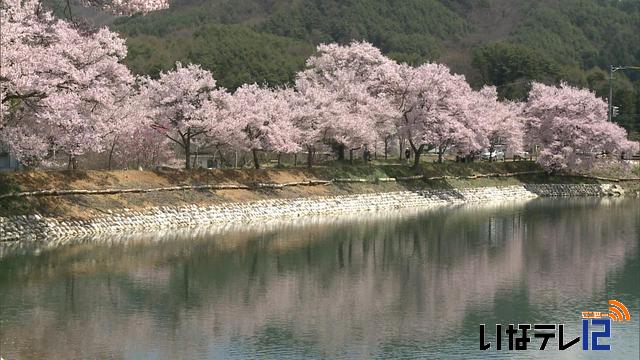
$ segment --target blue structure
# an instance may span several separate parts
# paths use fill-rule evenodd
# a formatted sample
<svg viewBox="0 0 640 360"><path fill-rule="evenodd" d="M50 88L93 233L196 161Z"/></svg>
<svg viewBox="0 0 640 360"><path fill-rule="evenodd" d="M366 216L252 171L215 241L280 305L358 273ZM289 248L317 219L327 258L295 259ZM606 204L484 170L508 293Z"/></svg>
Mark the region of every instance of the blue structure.
<svg viewBox="0 0 640 360"><path fill-rule="evenodd" d="M20 168L20 164L18 160L11 154L7 146L1 143L0 144L0 171L8 171L17 170Z"/></svg>

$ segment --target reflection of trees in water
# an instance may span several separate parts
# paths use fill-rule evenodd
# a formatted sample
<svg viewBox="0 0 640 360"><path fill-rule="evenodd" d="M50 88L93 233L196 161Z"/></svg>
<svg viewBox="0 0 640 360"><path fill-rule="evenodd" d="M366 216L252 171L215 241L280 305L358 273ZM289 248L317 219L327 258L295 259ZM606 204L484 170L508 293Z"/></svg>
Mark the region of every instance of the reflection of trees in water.
<svg viewBox="0 0 640 360"><path fill-rule="evenodd" d="M184 241L178 240L110 246L82 246L46 252L36 259L12 258L0 263L0 268L12 270L0 276L0 305L14 304L1 317L11 319L2 338L21 339L15 348L32 349L32 354L56 356L93 345L106 349L128 341L168 351L168 356L205 353L213 339L224 342L241 337L252 337L258 345L270 339L294 346L302 345L317 351L335 351L355 342L363 346L363 355L391 337L435 338L460 325L472 307L490 305L501 290L513 290L522 287L541 296L529 299L535 304L591 294L603 290L606 276L626 263L624 253L633 253L637 244L640 207L619 205L615 202L579 200L568 209L566 202L536 201L523 206L505 206L492 208L460 207L457 211L433 210L426 216L411 215L403 217L332 225L323 223L254 232L250 231ZM69 295L69 281L73 282L73 300ZM35 323L40 331L32 331Z"/></svg>
<svg viewBox="0 0 640 360"><path fill-rule="evenodd" d="M639 230L640 206L617 206L614 199L604 199L603 201L587 203L571 200L579 206L574 206L572 211L566 212L556 206L535 213L540 221L530 221L527 228L530 237L537 239L527 245L526 251L535 255L527 258L527 283L529 291L538 295L530 300L539 304L553 302L554 293L561 289L567 298L585 296L604 290L607 276L624 265L626 258L633 255L638 244Z"/></svg>

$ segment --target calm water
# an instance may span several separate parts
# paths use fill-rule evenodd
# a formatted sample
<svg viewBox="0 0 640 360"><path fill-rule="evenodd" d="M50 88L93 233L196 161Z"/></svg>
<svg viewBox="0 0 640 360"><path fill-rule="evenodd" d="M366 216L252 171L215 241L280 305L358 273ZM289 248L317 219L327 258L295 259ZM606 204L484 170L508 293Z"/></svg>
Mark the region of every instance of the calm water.
<svg viewBox="0 0 640 360"><path fill-rule="evenodd" d="M122 358L126 359L291 358L540 358L544 357L638 359L640 348L640 200L573 200L538 200L526 203L452 208L427 211L376 215L370 213L354 218L313 219L285 225L270 224L252 230L235 228L145 236L124 244L123 239L107 239L99 243L82 243L53 250L0 248L0 354L6 359ZM613 323L612 352L581 351L581 343L566 351L479 351L479 324L503 323L565 323L566 338L579 336L581 310L606 311L609 298L621 300L631 311L631 323ZM539 347L541 339L532 339L530 347ZM557 339L552 339L548 347L557 348Z"/></svg>

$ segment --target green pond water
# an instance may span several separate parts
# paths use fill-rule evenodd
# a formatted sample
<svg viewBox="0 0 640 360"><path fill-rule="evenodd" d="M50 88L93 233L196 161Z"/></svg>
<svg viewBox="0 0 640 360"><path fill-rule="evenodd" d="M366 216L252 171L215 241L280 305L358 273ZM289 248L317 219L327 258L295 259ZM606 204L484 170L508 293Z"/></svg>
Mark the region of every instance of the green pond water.
<svg viewBox="0 0 640 360"><path fill-rule="evenodd" d="M636 199L541 199L528 202L449 207L430 210L354 214L350 216L302 219L287 223L247 225L81 241L55 249L37 245L0 244L0 356L9 359L195 359L402 358L449 358L472 359L497 358L640 359L640 202ZM506 334L503 338L503 350L480 351L479 324L487 324L489 341L495 336L495 324L565 324L565 342L582 334L581 311L608 311L608 299L617 299L628 307L632 321L613 322L610 351L583 351L581 342L566 351L557 351L557 337L549 341L548 350L538 351L542 339L532 338L527 351L508 351Z"/></svg>

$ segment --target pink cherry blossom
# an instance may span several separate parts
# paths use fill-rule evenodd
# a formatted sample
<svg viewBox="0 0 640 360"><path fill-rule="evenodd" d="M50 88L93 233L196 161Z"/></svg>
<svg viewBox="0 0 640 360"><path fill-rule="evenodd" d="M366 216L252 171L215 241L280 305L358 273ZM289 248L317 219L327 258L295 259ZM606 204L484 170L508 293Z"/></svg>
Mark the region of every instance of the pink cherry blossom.
<svg viewBox="0 0 640 360"><path fill-rule="evenodd" d="M484 144L480 150L488 149L492 154L497 146L503 146L506 152L515 154L521 152L523 147L524 127L525 120L522 115L522 110L523 104L507 101L502 102L498 100L496 87L486 86L476 93L476 99L471 110L474 114L475 121L478 125L478 135L483 133L487 140L480 143Z"/></svg>
<svg viewBox="0 0 640 360"><path fill-rule="evenodd" d="M131 165L149 167L168 161L173 158L170 140L152 128L155 111L152 109L149 97L132 87L129 93L111 113L104 123L104 139L105 143L103 147L107 154L107 168L111 169L114 164L126 167Z"/></svg>
<svg viewBox="0 0 640 360"><path fill-rule="evenodd" d="M298 74L294 88L272 89L256 85L243 85L232 95L219 88L210 72L197 65L177 63L174 70L161 73L157 79L134 77L122 63L127 51L124 40L107 29L87 30L55 17L36 0L4 0L0 9L2 28L0 35L0 139L26 165L46 164L62 153L73 166L76 158L88 153L108 153L108 167L113 163L150 165L171 157L174 143L182 149L187 169L194 148L232 149L253 152L255 166L259 167L258 152L294 153L306 148L311 166L314 153L330 147L341 156L393 136L407 139L415 154L415 167L424 151L436 149L441 161L448 150L467 157L500 145L513 153L525 148L539 150L538 162L548 171L577 170L591 166L597 154L604 153L616 158L623 153L637 151L639 144L630 142L623 128L606 121L607 104L590 92L563 84L558 87L534 84L527 104L498 101L496 88L488 87L474 92L463 76L454 74L444 65L426 64L416 67L395 63L367 42L320 45L316 54L308 59L307 68ZM150 11L161 7L167 2L134 0L99 2L88 0L92 5L106 6L119 12ZM144 159L139 154L151 154Z"/></svg>
<svg viewBox="0 0 640 360"><path fill-rule="evenodd" d="M0 42L2 53L0 60L0 90L2 118L0 125L0 140L8 144L17 157L25 164L35 164L58 153L66 154L71 160L89 151L101 151L105 127L111 113L126 97L134 79L127 68L119 62L126 56L126 48L123 40L105 28L94 31L83 30L65 21L56 19L35 0L6 0L0 12L2 27Z"/></svg>
<svg viewBox="0 0 640 360"><path fill-rule="evenodd" d="M186 169L191 169L191 161L192 145L206 142L206 138L220 133L222 117L227 106L226 102L228 95L224 89L216 89L216 82L210 72L197 65L190 64L185 67L181 63L177 63L175 70L161 73L158 79L145 78L142 94L147 97L154 112L152 127L176 144L180 146L184 152Z"/></svg>
<svg viewBox="0 0 640 360"><path fill-rule="evenodd" d="M607 153L617 158L624 152L636 152L639 144L628 141L626 131L615 124L607 121L607 103L588 90L579 89L562 83L559 87L534 83L526 105L525 114L527 118L526 137L529 146L539 148L538 162L548 171L552 172L564 170L573 171L581 170L592 166L597 155Z"/></svg>
<svg viewBox="0 0 640 360"><path fill-rule="evenodd" d="M397 112L391 104L391 98L386 94L384 85L387 74L385 70L392 67L394 63L369 43L355 42L346 46L334 44L318 46L318 52L307 61L308 69L298 74L296 89L305 99L310 113L304 116L306 123L300 123L302 132L313 136L307 137L312 143L303 144L311 151L321 143L333 145L341 149L356 149L375 142L381 129L392 128L392 119L397 116Z"/></svg>
<svg viewBox="0 0 640 360"><path fill-rule="evenodd" d="M263 151L270 151L282 153L292 153L300 150L300 145L298 144L299 132L293 125L293 119L296 112L291 108L292 90L288 89L272 90L255 85L245 85L237 89L230 101L228 122L232 123L236 131L233 143L236 149L248 150L252 152L255 169L260 167L258 152Z"/></svg>
<svg viewBox="0 0 640 360"><path fill-rule="evenodd" d="M403 64L397 69L399 76L390 85L395 98L395 103L401 114L397 123L399 133L407 139L415 155L414 162L414 167L419 164L420 156L425 150L437 149L441 161L445 151L456 145L460 151L476 151L484 145L485 134L482 126L478 123L483 117L474 116L479 113L471 107L477 98L463 76L452 74L446 66L437 64L425 64L415 68Z"/></svg>

